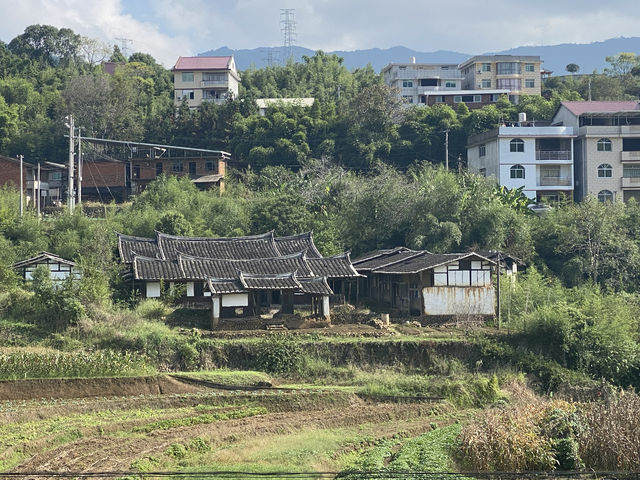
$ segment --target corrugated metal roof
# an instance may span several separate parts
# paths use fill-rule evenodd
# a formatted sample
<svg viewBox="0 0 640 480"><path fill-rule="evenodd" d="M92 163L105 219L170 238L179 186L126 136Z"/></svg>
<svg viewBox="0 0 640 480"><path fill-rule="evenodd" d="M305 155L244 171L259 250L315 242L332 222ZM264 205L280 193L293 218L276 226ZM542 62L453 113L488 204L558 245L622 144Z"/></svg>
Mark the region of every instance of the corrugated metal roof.
<svg viewBox="0 0 640 480"><path fill-rule="evenodd" d="M224 70L229 68L232 56L198 56L196 57L179 57L175 65L172 70L176 71L183 70Z"/></svg>
<svg viewBox="0 0 640 480"><path fill-rule="evenodd" d="M275 237L275 243L281 255L288 255L307 250L306 253L307 258L321 258L322 256L314 244L313 239L312 232L307 232L302 234L280 237Z"/></svg>

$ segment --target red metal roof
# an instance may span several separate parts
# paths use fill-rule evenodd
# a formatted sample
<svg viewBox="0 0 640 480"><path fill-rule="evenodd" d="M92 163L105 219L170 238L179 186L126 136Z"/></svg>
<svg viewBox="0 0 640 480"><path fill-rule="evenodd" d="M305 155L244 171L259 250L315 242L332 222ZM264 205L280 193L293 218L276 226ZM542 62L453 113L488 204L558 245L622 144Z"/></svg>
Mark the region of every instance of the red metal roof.
<svg viewBox="0 0 640 480"><path fill-rule="evenodd" d="M232 58L232 56L213 56L209 57L201 56L196 57L179 57L179 58L172 70L203 70L228 69Z"/></svg>
<svg viewBox="0 0 640 480"><path fill-rule="evenodd" d="M581 115L585 113L608 112L616 112L628 110L640 110L640 105L638 101L632 100L634 101L564 101L560 103L575 115Z"/></svg>

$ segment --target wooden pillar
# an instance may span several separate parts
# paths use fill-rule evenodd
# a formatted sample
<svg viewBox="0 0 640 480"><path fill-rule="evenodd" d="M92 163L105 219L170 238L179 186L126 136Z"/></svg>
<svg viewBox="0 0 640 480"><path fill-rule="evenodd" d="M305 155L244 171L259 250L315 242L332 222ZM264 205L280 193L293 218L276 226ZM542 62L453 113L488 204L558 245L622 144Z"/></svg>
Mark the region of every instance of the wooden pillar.
<svg viewBox="0 0 640 480"><path fill-rule="evenodd" d="M293 291L289 290L283 290L281 293L281 312L287 314L294 314L294 295Z"/></svg>

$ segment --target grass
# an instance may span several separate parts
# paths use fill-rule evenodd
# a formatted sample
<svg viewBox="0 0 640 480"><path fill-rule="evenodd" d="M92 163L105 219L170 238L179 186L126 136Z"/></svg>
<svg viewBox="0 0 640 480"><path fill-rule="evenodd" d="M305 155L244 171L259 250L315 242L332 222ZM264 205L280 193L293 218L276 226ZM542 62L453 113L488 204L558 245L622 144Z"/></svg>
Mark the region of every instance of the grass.
<svg viewBox="0 0 640 480"><path fill-rule="evenodd" d="M141 355L105 350L94 352L83 351L77 352L62 352L50 349L28 349L17 348L0 350L0 379L8 380L48 378L78 378L124 376L140 376L155 373L155 369L149 366Z"/></svg>
<svg viewBox="0 0 640 480"><path fill-rule="evenodd" d="M214 423L220 421L245 418L257 415L262 415L267 413L267 409L263 407L248 407L226 412L203 414L189 417L174 419L169 419L150 423L133 429L133 433L149 433L158 430L166 430L180 427Z"/></svg>

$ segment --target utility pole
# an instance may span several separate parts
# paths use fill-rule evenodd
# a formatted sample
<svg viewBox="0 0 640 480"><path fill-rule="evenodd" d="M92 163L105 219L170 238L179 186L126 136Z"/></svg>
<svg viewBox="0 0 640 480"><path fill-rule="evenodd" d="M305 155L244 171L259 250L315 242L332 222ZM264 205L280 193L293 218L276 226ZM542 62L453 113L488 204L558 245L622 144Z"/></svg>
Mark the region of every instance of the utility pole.
<svg viewBox="0 0 640 480"><path fill-rule="evenodd" d="M19 205L20 217L23 217L24 211L24 182L23 178L24 174L23 169L23 155L19 155L18 157L20 161L20 196Z"/></svg>
<svg viewBox="0 0 640 480"><path fill-rule="evenodd" d="M449 129L445 130L445 169L448 170L449 168Z"/></svg>
<svg viewBox="0 0 640 480"><path fill-rule="evenodd" d="M501 298L500 294L501 286L501 271L500 256L500 252L501 251L497 250L497 269L496 267L497 275L497 311L498 329L501 329Z"/></svg>
<svg viewBox="0 0 640 480"><path fill-rule="evenodd" d="M69 122L64 124L69 128L69 149L68 172L68 183L67 202L70 213L73 213L74 207L74 137L74 122L73 115L70 115L66 118Z"/></svg>
<svg viewBox="0 0 640 480"><path fill-rule="evenodd" d="M81 210L82 206L82 179L83 181L82 172L83 168L82 149L82 137L81 133L82 127L78 127L78 158L77 181L77 205Z"/></svg>
<svg viewBox="0 0 640 480"><path fill-rule="evenodd" d="M38 193L37 200L37 214L38 220L40 220L41 206L41 165L38 161L37 172Z"/></svg>

